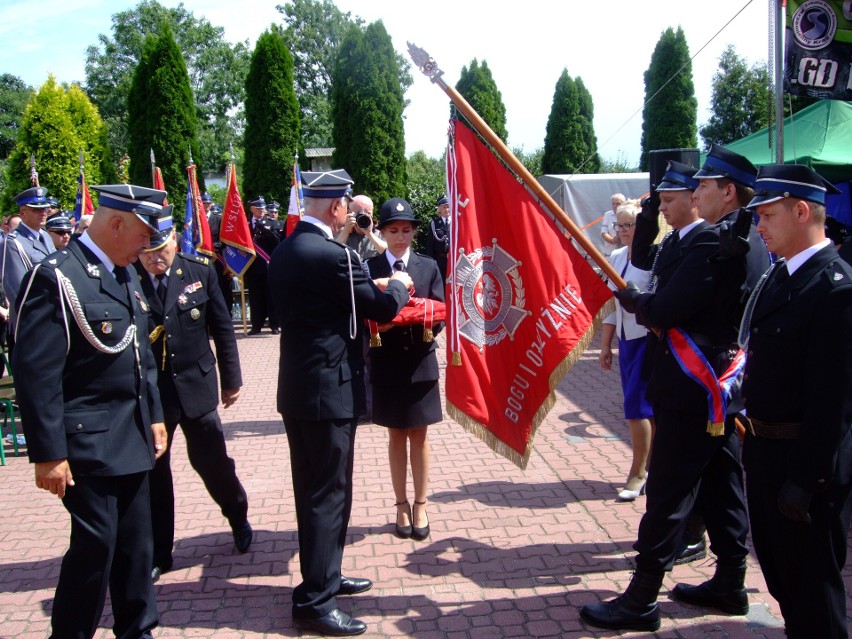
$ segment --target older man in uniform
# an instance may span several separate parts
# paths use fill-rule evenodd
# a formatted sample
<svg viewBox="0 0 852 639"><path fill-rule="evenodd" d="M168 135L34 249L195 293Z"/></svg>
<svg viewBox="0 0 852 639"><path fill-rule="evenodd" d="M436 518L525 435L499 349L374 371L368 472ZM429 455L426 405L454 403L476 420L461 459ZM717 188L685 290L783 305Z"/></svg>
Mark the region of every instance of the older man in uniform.
<svg viewBox="0 0 852 639"><path fill-rule="evenodd" d="M708 380L737 375L742 363L729 348L736 340L736 330L720 322L714 311L714 284L709 260L719 249L719 231L697 216L691 193L698 186L690 166L671 162L659 187L660 211L675 230L658 248L650 246L658 231L655 207L646 201L637 222L632 259L635 266L646 269L652 264L654 292L640 292L633 284L616 294L626 310L636 313L638 323L658 332L660 339L649 352L651 368L647 397L652 401L656 426L654 449L648 475L646 512L639 525L635 574L624 594L610 601L582 607L581 617L591 625L612 629L657 630L661 624L657 599L665 572L671 570L678 555L686 522L700 494L713 549L718 558L717 574L721 573L730 595L727 612L745 614L749 607L743 585L748 527L734 416L737 406L708 402L708 390L694 378Z"/></svg>
<svg viewBox="0 0 852 639"><path fill-rule="evenodd" d="M754 198L750 204L759 214L757 229L772 252L780 257L748 302L739 339L748 353L743 388L750 425L743 446L754 547L770 593L779 601L789 639L838 639L847 637L846 595L843 574L847 553L852 475L852 268L840 258L824 231L826 194L838 191L807 166L777 165L760 168Z"/></svg>
<svg viewBox="0 0 852 639"><path fill-rule="evenodd" d="M150 304L148 334L159 370L159 387L166 426L170 441L179 424L184 435L189 460L229 523L237 550L246 553L252 541L252 529L247 520L248 501L246 493L235 472L235 463L228 455L221 421L217 411L220 384L223 405L226 409L236 402L242 382L238 350L230 314L219 289L215 271L207 258L178 253L173 229L170 227L151 237L151 247L142 254L136 266L140 282ZM174 491L168 451L157 463L151 475L151 501L154 537L153 581L172 568L174 537ZM211 349L210 337L215 345L216 356ZM217 384L216 363L221 380Z"/></svg>
<svg viewBox="0 0 852 639"><path fill-rule="evenodd" d="M18 194L15 199L19 209L20 222L16 229L5 236L3 240L0 258L0 275L5 295L11 305L8 338L11 351L15 341L14 329L16 322L16 309L15 304L24 274L56 250L50 237L44 228L51 205L47 189L43 187L33 187Z"/></svg>
<svg viewBox="0 0 852 639"><path fill-rule="evenodd" d="M363 634L367 626L338 608L336 596L357 594L372 587L370 580L342 577L341 572L343 549L352 502L352 481L356 419L364 410L363 362L361 336L364 318L387 324L405 305L412 282L408 273L395 273L383 293L368 278L357 255L348 248L332 239L345 223L351 179L344 170L302 173L306 214L288 238L276 250L270 264L270 280L283 323L277 407L283 418L290 449L290 458L297 517L302 581L293 591L293 616L297 626L325 634L344 636Z"/></svg>
<svg viewBox="0 0 852 639"><path fill-rule="evenodd" d="M270 318L270 327L274 335L280 333L277 318L270 312L268 270L268 259L280 242L275 224L265 216L266 202L261 196L250 202L252 218L249 222L255 247L261 251L245 273L245 283L248 288L252 327L249 334L254 335L259 334L267 318Z"/></svg>
<svg viewBox="0 0 852 639"><path fill-rule="evenodd" d="M21 347L13 353L16 389L31 462L35 464L35 485L58 496L71 516L70 545L62 563L52 611L52 635L55 639L92 637L97 629L109 587L114 618L113 633L121 639L148 638L158 619L151 580L152 540L148 476L156 458L166 453L167 444L152 352L146 338L149 308L137 280L126 269L149 244L151 234L170 217L170 207L163 208L166 192L129 185L92 186L100 195L100 204L86 233L47 258L24 279L19 300L18 328Z"/></svg>

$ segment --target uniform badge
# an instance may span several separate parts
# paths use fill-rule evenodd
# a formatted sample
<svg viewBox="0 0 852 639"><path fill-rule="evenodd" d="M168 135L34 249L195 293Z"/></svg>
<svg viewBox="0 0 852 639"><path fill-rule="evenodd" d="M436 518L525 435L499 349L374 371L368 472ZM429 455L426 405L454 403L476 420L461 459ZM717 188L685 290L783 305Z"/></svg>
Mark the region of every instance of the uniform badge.
<svg viewBox="0 0 852 639"><path fill-rule="evenodd" d="M138 291L134 291L135 296L138 301L141 308L143 312L147 312L149 311L149 307L145 301L141 296Z"/></svg>
<svg viewBox="0 0 852 639"><path fill-rule="evenodd" d="M185 294L180 294L177 299L178 303L182 305L187 303L188 299Z"/></svg>
<svg viewBox="0 0 852 639"><path fill-rule="evenodd" d="M51 259L47 261L53 265L57 264L57 260L55 259Z"/></svg>
<svg viewBox="0 0 852 639"><path fill-rule="evenodd" d="M101 325L101 329L102 333L107 334L107 335L112 333L113 328L112 323L108 321L104 321Z"/></svg>
<svg viewBox="0 0 852 639"><path fill-rule="evenodd" d="M86 265L86 269L90 276L99 277L100 275L99 267L96 265L90 263Z"/></svg>
<svg viewBox="0 0 852 639"><path fill-rule="evenodd" d="M184 290L184 294L190 294L204 287L201 281L197 281L193 283L186 286Z"/></svg>
<svg viewBox="0 0 852 639"><path fill-rule="evenodd" d="M200 311L196 308L193 308L190 313L190 315L193 320L197 320L199 319L201 315Z"/></svg>
<svg viewBox="0 0 852 639"><path fill-rule="evenodd" d="M176 274L180 276L181 274L182 276L183 272L182 268L178 268L176 271Z"/></svg>
<svg viewBox="0 0 852 639"><path fill-rule="evenodd" d="M843 275L842 273L835 273L833 277L834 281L838 281L842 280L844 276Z"/></svg>

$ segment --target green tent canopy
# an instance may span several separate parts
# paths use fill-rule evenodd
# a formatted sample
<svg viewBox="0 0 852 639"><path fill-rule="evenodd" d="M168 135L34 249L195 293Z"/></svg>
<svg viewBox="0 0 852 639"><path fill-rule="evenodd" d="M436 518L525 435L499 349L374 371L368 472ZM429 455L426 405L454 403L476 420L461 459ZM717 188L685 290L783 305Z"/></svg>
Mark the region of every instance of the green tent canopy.
<svg viewBox="0 0 852 639"><path fill-rule="evenodd" d="M834 182L852 181L852 102L825 99L819 101L784 119L784 162L804 164L810 166L825 178ZM775 163L774 151L769 147L768 128L726 145L728 149L744 156L757 166Z"/></svg>

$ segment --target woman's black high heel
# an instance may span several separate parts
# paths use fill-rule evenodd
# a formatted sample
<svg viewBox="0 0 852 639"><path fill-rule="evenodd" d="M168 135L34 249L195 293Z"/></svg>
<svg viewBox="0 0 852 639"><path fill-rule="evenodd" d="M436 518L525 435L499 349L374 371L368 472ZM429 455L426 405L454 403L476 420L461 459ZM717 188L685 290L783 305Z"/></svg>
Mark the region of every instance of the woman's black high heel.
<svg viewBox="0 0 852 639"><path fill-rule="evenodd" d="M412 514L411 538L415 540L420 541L427 539L430 534L430 527L428 521L424 527L417 527L413 526L414 519ZM425 508L426 501L419 502L415 500L414 502L415 506L422 506Z"/></svg>
<svg viewBox="0 0 852 639"><path fill-rule="evenodd" d="M399 523L399 512L398 507L404 504L407 508L410 522L414 521L413 520L412 512L407 500L399 502L396 502L397 511L395 527L395 532L398 537L405 539L412 537L413 529L412 525L401 526Z"/></svg>

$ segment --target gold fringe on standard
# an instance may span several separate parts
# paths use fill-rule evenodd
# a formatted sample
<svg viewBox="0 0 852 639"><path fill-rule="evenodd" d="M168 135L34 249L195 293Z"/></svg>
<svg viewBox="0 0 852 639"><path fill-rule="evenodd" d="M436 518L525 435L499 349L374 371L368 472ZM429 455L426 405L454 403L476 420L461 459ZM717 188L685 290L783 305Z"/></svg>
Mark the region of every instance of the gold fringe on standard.
<svg viewBox="0 0 852 639"><path fill-rule="evenodd" d="M706 432L711 436L715 437L724 435L724 422L713 422L708 420Z"/></svg>
<svg viewBox="0 0 852 639"><path fill-rule="evenodd" d="M163 341L163 350L161 370L165 371L167 359L167 342L165 332L165 327L161 324L154 328L149 335L149 341L152 345L158 338L162 337Z"/></svg>
<svg viewBox="0 0 852 639"><path fill-rule="evenodd" d="M539 426L556 402L555 389L565 375L579 360L595 336L604 320L614 309L614 299L611 298L601 307L587 331L583 334L572 349L554 369L548 380L550 391L534 414L531 426L530 435L523 455L502 441L482 424L471 418L451 402L447 401L447 413L467 431L485 443L496 453L506 458L522 470L526 469L533 447L534 438ZM461 359L459 352L453 352L453 365L460 365Z"/></svg>

